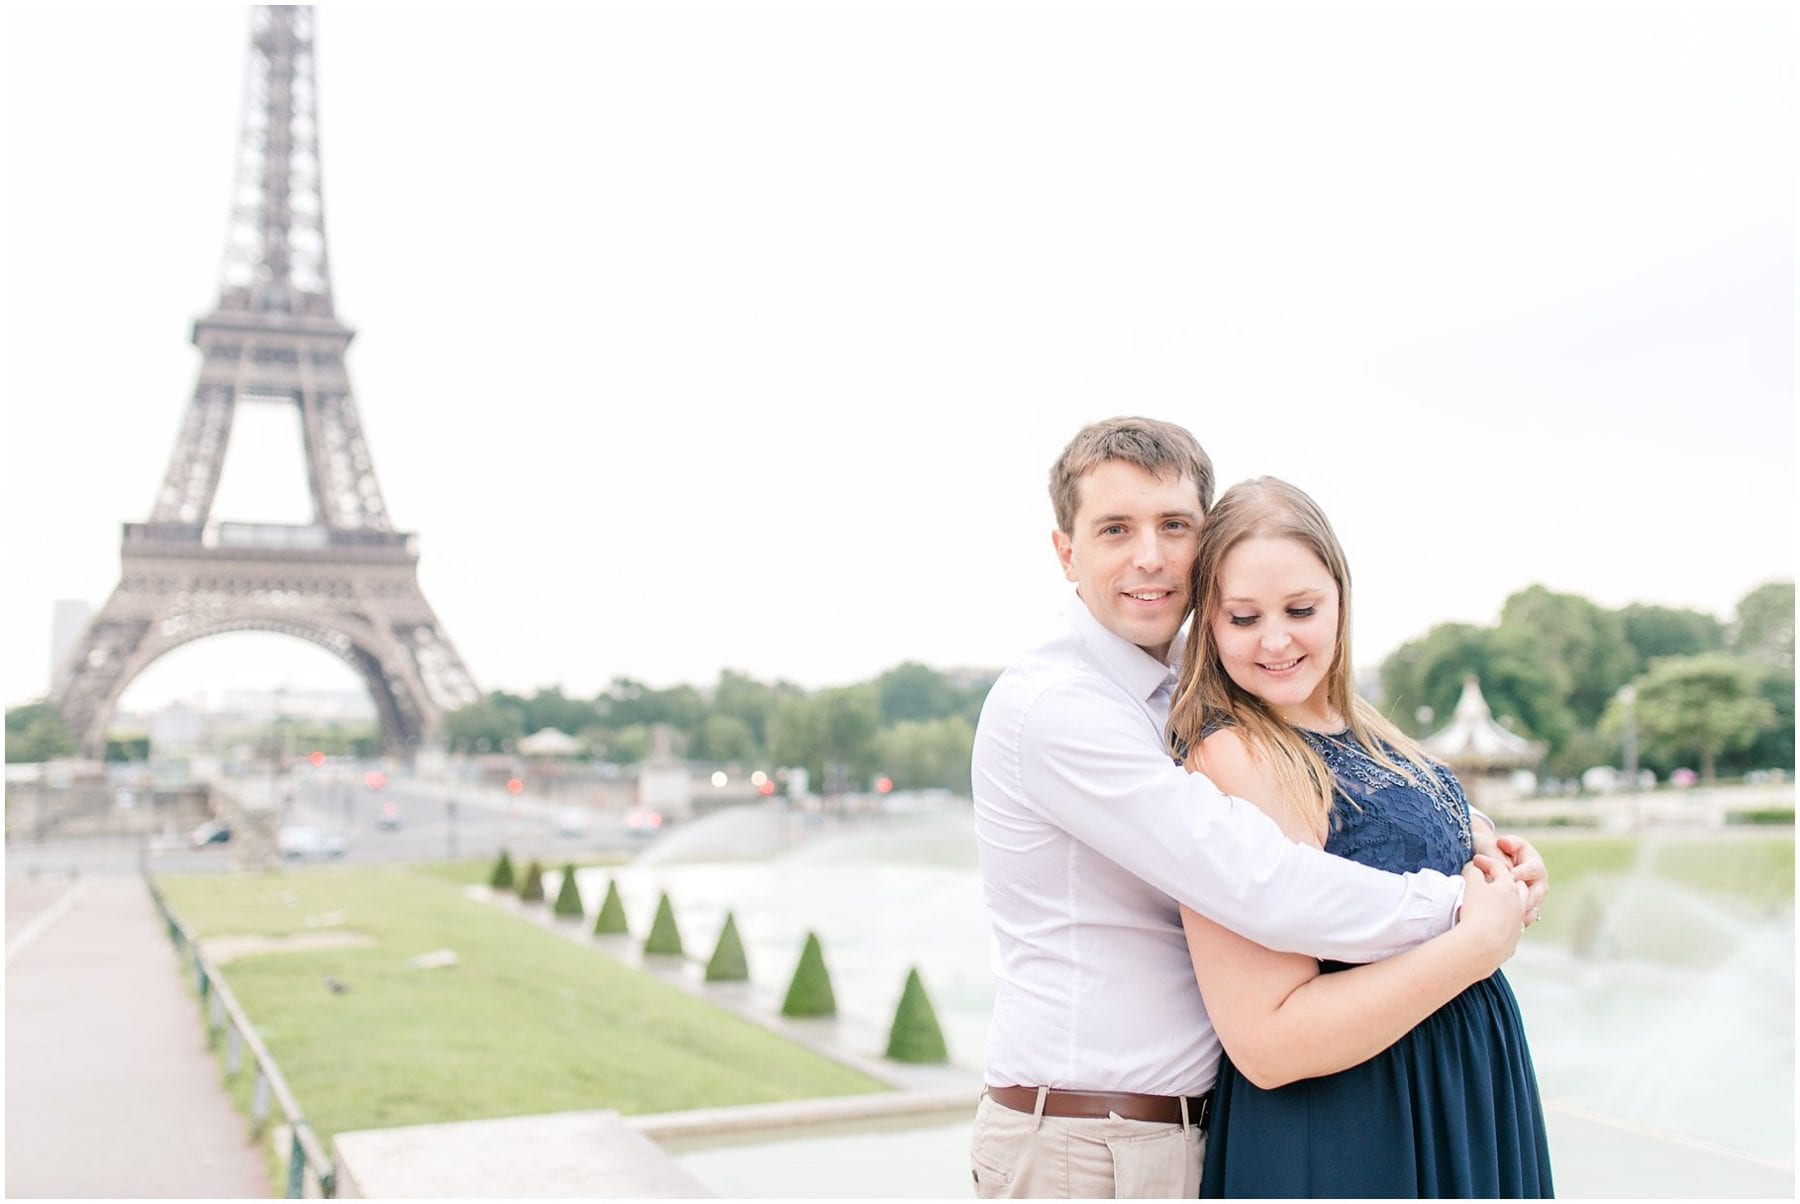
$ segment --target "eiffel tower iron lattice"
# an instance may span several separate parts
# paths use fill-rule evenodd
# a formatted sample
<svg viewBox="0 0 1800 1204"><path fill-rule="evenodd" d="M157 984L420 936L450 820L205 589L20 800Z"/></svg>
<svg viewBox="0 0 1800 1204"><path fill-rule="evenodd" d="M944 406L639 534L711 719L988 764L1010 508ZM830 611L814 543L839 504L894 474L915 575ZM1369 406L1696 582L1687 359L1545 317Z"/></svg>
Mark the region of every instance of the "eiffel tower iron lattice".
<svg viewBox="0 0 1800 1204"><path fill-rule="evenodd" d="M399 751L439 742L444 712L477 700L477 689L418 585L416 535L394 531L374 471L343 358L354 332L335 317L326 252L310 6L258 6L253 9L243 119L218 304L192 328L202 359L198 381L148 522L123 524L121 581L70 653L53 699L86 753L99 756L120 694L146 667L178 646L221 633L251 630L288 634L323 647L349 664L369 687L388 747ZM313 519L305 526L214 522L210 516L237 405L245 403L289 404L298 408Z"/></svg>

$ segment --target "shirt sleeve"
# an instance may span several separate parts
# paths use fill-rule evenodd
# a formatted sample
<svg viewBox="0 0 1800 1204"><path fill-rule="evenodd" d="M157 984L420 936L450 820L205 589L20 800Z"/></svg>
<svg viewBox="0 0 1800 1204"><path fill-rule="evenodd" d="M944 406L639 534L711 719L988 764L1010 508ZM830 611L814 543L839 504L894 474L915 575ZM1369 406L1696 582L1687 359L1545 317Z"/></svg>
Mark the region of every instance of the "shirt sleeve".
<svg viewBox="0 0 1800 1204"><path fill-rule="evenodd" d="M1018 747L1019 797L1055 826L1181 903L1268 948L1354 963L1380 960L1446 931L1462 898L1464 882L1428 869L1402 875L1379 871L1292 841L1254 804L1225 795L1204 776L1186 771L1145 737L1143 712L1127 706L1104 685L1075 678L1043 692L1023 716Z"/></svg>

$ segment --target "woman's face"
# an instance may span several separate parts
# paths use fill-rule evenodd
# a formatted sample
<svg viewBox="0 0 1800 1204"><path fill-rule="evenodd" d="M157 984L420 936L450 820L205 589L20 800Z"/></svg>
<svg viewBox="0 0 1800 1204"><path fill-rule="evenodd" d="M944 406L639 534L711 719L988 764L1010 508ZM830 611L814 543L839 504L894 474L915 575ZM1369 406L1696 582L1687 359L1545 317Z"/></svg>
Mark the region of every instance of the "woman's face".
<svg viewBox="0 0 1800 1204"><path fill-rule="evenodd" d="M1276 714L1291 723L1314 728L1333 728L1345 718L1331 711L1325 681L1335 656L1340 594L1328 569L1306 545L1288 537L1252 537L1233 546L1219 566L1218 603L1209 621L1223 668L1234 684L1266 702Z"/></svg>

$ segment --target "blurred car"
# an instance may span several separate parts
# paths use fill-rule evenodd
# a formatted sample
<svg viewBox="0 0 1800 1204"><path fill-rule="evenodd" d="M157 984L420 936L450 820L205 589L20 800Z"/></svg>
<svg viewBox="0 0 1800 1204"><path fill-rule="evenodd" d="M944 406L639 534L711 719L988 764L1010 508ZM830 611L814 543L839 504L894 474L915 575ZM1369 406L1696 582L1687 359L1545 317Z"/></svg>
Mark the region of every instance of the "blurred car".
<svg viewBox="0 0 1800 1204"><path fill-rule="evenodd" d="M587 835L590 827L589 815L586 809L578 807L564 807L557 811L555 817L555 828L558 835L566 837L581 837Z"/></svg>
<svg viewBox="0 0 1800 1204"><path fill-rule="evenodd" d="M280 829L277 834L277 847L282 858L299 859L310 857L342 857L346 850L346 843L341 835L308 825L290 825Z"/></svg>
<svg viewBox="0 0 1800 1204"><path fill-rule="evenodd" d="M401 818L397 804L391 800L382 804L377 813L375 822L378 829L386 831L398 831L401 826Z"/></svg>
<svg viewBox="0 0 1800 1204"><path fill-rule="evenodd" d="M196 848L200 848L215 844L229 843L231 835L229 826L221 821L209 820L196 827L189 835L189 843Z"/></svg>
<svg viewBox="0 0 1800 1204"><path fill-rule="evenodd" d="M628 836L649 839L659 834L664 824L663 814L651 809L638 807L627 812L624 821Z"/></svg>

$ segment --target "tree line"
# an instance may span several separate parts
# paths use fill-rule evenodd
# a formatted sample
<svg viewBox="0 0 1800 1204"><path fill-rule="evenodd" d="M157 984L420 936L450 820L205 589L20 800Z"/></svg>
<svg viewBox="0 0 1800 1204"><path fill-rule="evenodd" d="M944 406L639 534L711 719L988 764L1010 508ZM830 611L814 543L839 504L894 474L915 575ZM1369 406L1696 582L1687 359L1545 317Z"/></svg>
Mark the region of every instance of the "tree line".
<svg viewBox="0 0 1800 1204"><path fill-rule="evenodd" d="M1703 776L1794 765L1794 648L1795 586L1791 581L1761 584L1741 598L1729 623L1696 610L1639 604L1609 610L1585 598L1534 585L1509 596L1495 626L1445 623L1397 649L1380 667L1381 706L1409 733L1422 734L1449 722L1466 674L1475 674L1496 718L1516 732L1548 744L1545 771L1563 778L1593 766L1619 763L1625 724L1635 722L1642 765L1664 775L1679 766L1699 769Z"/></svg>
<svg viewBox="0 0 1800 1204"><path fill-rule="evenodd" d="M1494 626L1442 623L1397 650L1379 667L1379 705L1407 731L1421 735L1448 722L1467 674L1476 674L1496 718L1520 734L1547 743L1546 772L1563 778L1599 764L1618 764L1627 706L1620 692L1629 684L1642 764L1662 775L1683 764L1710 775L1794 765L1794 584L1774 581L1746 593L1729 622L1692 609L1635 604L1613 609L1535 584L1510 596ZM726 669L709 691L687 684L658 689L624 676L591 698L569 697L556 685L527 695L498 690L446 717L445 735L453 753L510 753L520 738L547 727L578 737L585 757L633 766L650 756L657 728L669 732L670 752L677 758L750 767L804 766L814 790L866 789L878 774L902 790L942 787L967 796L974 726L995 672L948 673L908 661L861 683L815 691ZM40 760L73 754L74 745L53 708L42 701L7 710L7 760Z"/></svg>
<svg viewBox="0 0 1800 1204"><path fill-rule="evenodd" d="M967 795L974 725L995 673L946 673L916 662L905 662L866 682L810 692L788 681L765 681L726 669L708 692L686 684L659 689L622 676L593 698L566 697L558 686L541 689L529 696L498 690L447 717L445 732L451 751L469 754L510 751L522 736L554 727L580 739L584 755L624 765L638 764L650 756L658 727L670 733L670 753L677 758L751 768L804 767L814 790L866 789L876 776L887 776L897 789L944 788Z"/></svg>

